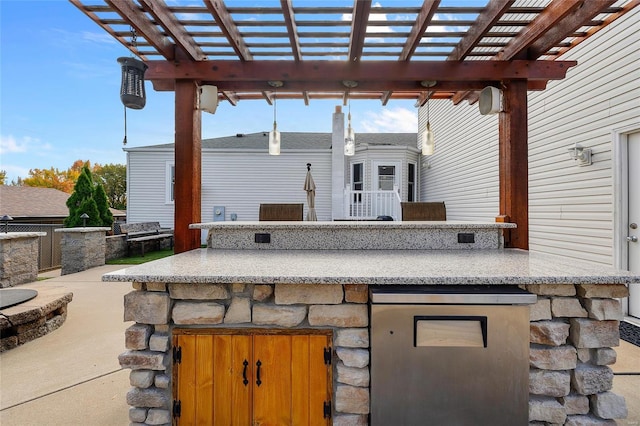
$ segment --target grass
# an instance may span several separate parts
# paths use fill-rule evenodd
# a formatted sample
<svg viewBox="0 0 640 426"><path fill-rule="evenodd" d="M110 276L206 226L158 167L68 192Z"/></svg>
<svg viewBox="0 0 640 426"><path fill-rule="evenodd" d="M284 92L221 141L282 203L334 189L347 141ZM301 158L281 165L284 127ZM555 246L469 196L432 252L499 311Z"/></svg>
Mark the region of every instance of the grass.
<svg viewBox="0 0 640 426"><path fill-rule="evenodd" d="M164 249L166 250L153 251L145 253L145 256L134 256L121 258L117 259L113 259L106 262L106 264L115 265L136 265L159 259L170 256L174 255L173 249Z"/></svg>

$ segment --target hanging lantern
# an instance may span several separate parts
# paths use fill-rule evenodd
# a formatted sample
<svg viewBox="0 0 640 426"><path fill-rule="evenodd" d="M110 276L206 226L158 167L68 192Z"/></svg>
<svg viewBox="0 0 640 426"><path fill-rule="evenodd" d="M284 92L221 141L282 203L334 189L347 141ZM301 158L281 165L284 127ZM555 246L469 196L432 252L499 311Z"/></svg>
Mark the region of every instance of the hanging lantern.
<svg viewBox="0 0 640 426"><path fill-rule="evenodd" d="M117 61L121 64L122 72L122 78L120 94L121 100L125 107L133 109L140 109L144 108L146 101L144 82L144 74L148 67L145 63L137 59L130 57L120 57Z"/></svg>

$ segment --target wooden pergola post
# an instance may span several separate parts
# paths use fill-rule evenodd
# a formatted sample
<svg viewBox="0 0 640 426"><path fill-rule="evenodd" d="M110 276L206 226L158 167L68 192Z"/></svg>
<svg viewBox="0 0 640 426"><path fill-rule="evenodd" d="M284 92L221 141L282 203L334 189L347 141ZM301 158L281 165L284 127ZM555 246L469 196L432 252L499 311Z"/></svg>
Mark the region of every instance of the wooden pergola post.
<svg viewBox="0 0 640 426"><path fill-rule="evenodd" d="M175 173L174 196L174 214L175 254L201 247L200 230L189 230L189 224L201 222L201 111L197 108L198 94L198 86L195 80L175 80Z"/></svg>
<svg viewBox="0 0 640 426"><path fill-rule="evenodd" d="M528 123L527 80L511 80L505 82L503 93L503 103L504 111L499 114L499 174L500 196L500 215L495 219L500 222L517 223L517 229L505 230L505 247L517 248L528 250L529 246L528 231Z"/></svg>

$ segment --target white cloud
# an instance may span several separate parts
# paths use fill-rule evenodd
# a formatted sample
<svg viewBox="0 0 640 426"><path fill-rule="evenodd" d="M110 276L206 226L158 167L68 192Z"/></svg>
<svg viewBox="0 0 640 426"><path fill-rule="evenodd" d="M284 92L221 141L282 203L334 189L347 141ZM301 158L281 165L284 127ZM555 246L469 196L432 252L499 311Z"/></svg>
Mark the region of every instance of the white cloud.
<svg viewBox="0 0 640 426"><path fill-rule="evenodd" d="M102 33L83 31L82 36L83 40L95 43L117 44L115 40L110 34L106 33Z"/></svg>
<svg viewBox="0 0 640 426"><path fill-rule="evenodd" d="M406 133L417 132L418 121L417 112L400 107L394 108L383 108L380 112L366 111L364 119L359 121L356 128L356 132L360 131L368 133L384 133L388 132L397 133Z"/></svg>
<svg viewBox="0 0 640 426"><path fill-rule="evenodd" d="M26 152L28 143L28 139L27 141L25 137L21 142L16 141L14 137L10 135L11 136L0 136L0 154L17 153Z"/></svg>
<svg viewBox="0 0 640 426"><path fill-rule="evenodd" d="M39 139L26 136L19 139L18 140L11 135L6 136L2 135L0 138L0 154L21 153L32 153L36 155L43 155L42 151L48 151L52 149L51 145L47 143L42 143Z"/></svg>

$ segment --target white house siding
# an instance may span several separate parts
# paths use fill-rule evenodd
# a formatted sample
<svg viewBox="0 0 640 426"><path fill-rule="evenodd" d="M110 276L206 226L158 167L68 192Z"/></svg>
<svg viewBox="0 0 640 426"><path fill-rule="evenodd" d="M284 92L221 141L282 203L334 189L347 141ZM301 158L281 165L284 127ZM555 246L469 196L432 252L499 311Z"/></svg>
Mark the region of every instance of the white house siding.
<svg viewBox="0 0 640 426"><path fill-rule="evenodd" d="M127 222L132 223L154 221L158 221L162 227L173 228L174 220L174 207L172 203L167 203L165 196L166 161L173 161L174 157L173 150L156 151L134 151L128 152L128 164L127 177L128 181L127 196Z"/></svg>
<svg viewBox="0 0 640 426"><path fill-rule="evenodd" d="M636 8L560 58L578 61L578 65L569 70L566 80L549 82L547 91L529 93L529 180L530 250L558 254L613 265L613 231L614 227L613 190L612 129L640 125L640 31L640 9ZM431 123L436 135L436 153L431 160L431 169L424 169L422 181L423 200L445 200L449 219L483 218L491 220L498 210L497 139L497 118L493 116L481 117L476 106L460 105L456 107L449 103L431 102ZM569 157L567 149L577 142L594 150L593 165L579 168ZM483 190L487 195L482 210L489 214L477 215L478 205L464 204L462 200L480 201ZM420 122L423 127L427 110L421 108Z"/></svg>
<svg viewBox="0 0 640 426"><path fill-rule="evenodd" d="M304 212L305 218L308 208L303 187L307 170L306 164L311 163L311 170L316 186L316 196L315 200L316 212L319 221L331 221L331 154L329 150L294 150L284 151L278 156L271 156L263 151L249 150L232 152L220 150L203 150L202 161L202 221L207 222L213 220L213 206L225 206L226 220L230 220L231 213L236 213L238 221L259 220L259 203L304 203Z"/></svg>
<svg viewBox="0 0 640 426"><path fill-rule="evenodd" d="M499 212L498 157L498 123L497 116L481 116L476 105L470 105L466 102L456 105L447 100L431 100L429 105L431 126L435 136L435 155L423 157L420 178L420 201L445 201L448 220L494 221ZM426 107L421 107L419 117L419 126L422 130L426 125Z"/></svg>
<svg viewBox="0 0 640 426"><path fill-rule="evenodd" d="M374 179L375 171L373 165L378 162L401 163L401 168L400 197L402 201L407 201L408 162L414 162L418 171L419 169L419 158L415 152L410 149L403 149L397 146L391 147L379 147L369 146L367 150L357 150L355 155L347 161L346 181L350 184L351 180L351 164L356 163L363 163L364 167L363 173L364 179L364 191L376 190Z"/></svg>

